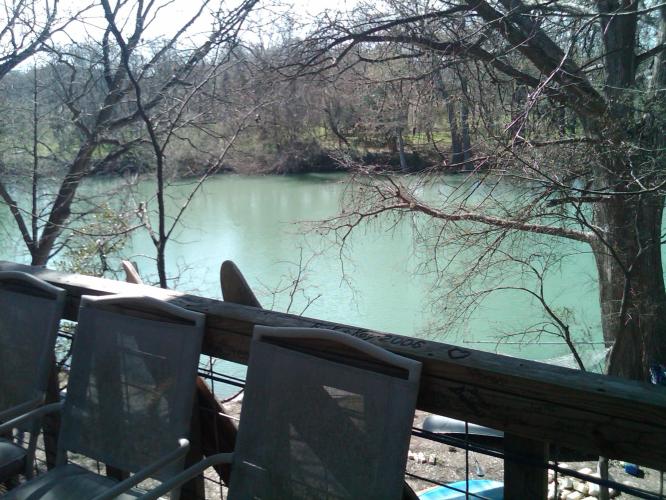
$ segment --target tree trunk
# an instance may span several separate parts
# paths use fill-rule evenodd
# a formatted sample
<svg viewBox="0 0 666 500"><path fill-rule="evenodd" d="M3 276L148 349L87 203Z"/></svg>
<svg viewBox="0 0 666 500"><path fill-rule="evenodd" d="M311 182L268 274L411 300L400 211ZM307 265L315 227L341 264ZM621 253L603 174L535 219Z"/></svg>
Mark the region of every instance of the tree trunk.
<svg viewBox="0 0 666 500"><path fill-rule="evenodd" d="M647 380L650 366L656 363L666 363L666 294L664 286L660 240L663 210L663 198L660 194L645 194L641 195L609 198L606 202L598 203L595 212L595 222L598 227L605 229L603 236L593 245L598 271L603 334L607 346L612 348L607 364L607 373L629 378Z"/></svg>
<svg viewBox="0 0 666 500"><path fill-rule="evenodd" d="M469 109L467 100L468 92L466 79L459 73L458 75L460 80L461 88L463 95L461 102L461 142L462 150L463 170L469 170L471 166L470 161L472 156L471 151L471 145L469 121Z"/></svg>
<svg viewBox="0 0 666 500"><path fill-rule="evenodd" d="M452 166L460 167L464 162L464 151L463 142L459 130L455 107L451 99L450 98L446 100L446 105L451 138L451 151L450 162Z"/></svg>
<svg viewBox="0 0 666 500"><path fill-rule="evenodd" d="M338 145L341 149L343 143L348 147L350 146L348 141L339 129L334 118L330 108L326 107L328 108L324 108L324 112L327 117L329 127L324 127L327 136L328 133L328 129L330 126L330 129L337 138L338 140Z"/></svg>
<svg viewBox="0 0 666 500"><path fill-rule="evenodd" d="M434 75L435 85L445 103L450 130L451 142L451 147L450 164L453 166L460 166L465 162L464 153L463 141L460 134L455 106L453 101L444 84L440 70L435 70Z"/></svg>
<svg viewBox="0 0 666 500"><path fill-rule="evenodd" d="M71 214L71 208L77 190L88 169L94 151L97 145L94 140L88 140L81 146L61 185L52 207L49 218L42 231L41 237L35 246L31 251L32 265L46 265L50 257L57 239L60 235Z"/></svg>
<svg viewBox="0 0 666 500"><path fill-rule="evenodd" d="M400 167L402 172L409 172L409 167L406 158L404 148L404 140L402 134L402 128L396 128L396 138L398 153L399 153Z"/></svg>
<svg viewBox="0 0 666 500"><path fill-rule="evenodd" d="M518 135L526 135L526 130L528 117L525 111L525 103L527 99L527 90L525 86L518 84L515 88L511 98L511 121L507 130L510 138L514 138Z"/></svg>
<svg viewBox="0 0 666 500"><path fill-rule="evenodd" d="M605 54L607 115L587 128L587 133L607 143L599 152L600 164L595 173L595 188L615 192L595 205L594 220L601 236L593 246L598 269L603 333L607 345L614 344L607 362L607 373L630 378L648 380L650 367L656 363L666 363L666 293L664 287L661 251L661 234L664 200L659 190L645 192L643 185L654 185L664 167L663 130L650 117L659 119L660 107L658 100L649 108L640 126L632 91L637 83L635 58L637 19L637 3L629 0L600 0L597 4L601 17ZM656 73L652 82L660 86L663 82ZM632 194L636 189L644 192Z"/></svg>
<svg viewBox="0 0 666 500"><path fill-rule="evenodd" d="M162 238L156 245L156 264L158 273L159 283L160 288L168 289L167 279L166 266L166 257L165 252L167 240L166 238ZM162 215L160 213L160 218Z"/></svg>

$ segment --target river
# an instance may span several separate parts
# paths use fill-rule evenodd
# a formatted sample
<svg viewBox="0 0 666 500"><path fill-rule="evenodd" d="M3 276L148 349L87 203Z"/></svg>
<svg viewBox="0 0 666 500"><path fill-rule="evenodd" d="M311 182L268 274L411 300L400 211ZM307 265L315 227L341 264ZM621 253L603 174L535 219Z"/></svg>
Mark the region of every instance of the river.
<svg viewBox="0 0 666 500"><path fill-rule="evenodd" d="M415 232L424 230L410 220L374 222L355 231L345 246L344 255L333 241L307 229L301 222L323 220L338 213L348 177L342 174L308 175L295 176L255 176L221 175L209 179L193 200L167 248L168 275L179 277L172 285L177 289L220 299L219 266L223 260L233 260L239 267L265 307L285 311L291 299L289 291L301 259L305 266L298 291L294 294L291 312L300 313L308 305L305 315L372 329L460 344L464 346L533 359L544 360L568 354L566 347L555 336L543 335L541 344L520 345L518 338L498 343L499 336L534 326L543 320L543 309L525 292L508 291L493 293L463 321L454 328L439 328L455 307L431 306L434 278L420 266L425 254L414 245ZM566 316L576 339L591 342L580 348L585 351L600 349L599 308L593 256L575 243L558 241L552 244L574 246L558 271L549 273L546 280L547 299ZM137 262L144 277L155 280L153 248L146 232L140 230L133 233L122 255ZM27 261L6 209L0 211L0 222L6 233L0 246L0 259ZM183 183L169 188L169 213L174 214L191 188L192 183ZM149 200L155 188L148 179L136 184L132 203ZM85 189L89 192L105 193L118 185L117 180L88 180ZM459 185L461 177L445 176L435 181L429 188L433 197L444 186ZM455 264L449 273L460 271ZM521 280L509 279L514 285Z"/></svg>

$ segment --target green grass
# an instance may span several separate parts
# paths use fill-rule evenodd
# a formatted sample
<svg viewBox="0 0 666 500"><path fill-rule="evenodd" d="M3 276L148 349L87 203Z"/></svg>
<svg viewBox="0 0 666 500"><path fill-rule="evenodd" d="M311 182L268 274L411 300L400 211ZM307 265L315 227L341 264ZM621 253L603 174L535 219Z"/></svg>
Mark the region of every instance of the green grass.
<svg viewBox="0 0 666 500"><path fill-rule="evenodd" d="M415 134L405 134L404 139L406 144L413 146L418 146L430 144L432 143L425 132L418 132ZM439 130L431 132L431 139L439 146L447 146L451 144L451 135L449 130Z"/></svg>

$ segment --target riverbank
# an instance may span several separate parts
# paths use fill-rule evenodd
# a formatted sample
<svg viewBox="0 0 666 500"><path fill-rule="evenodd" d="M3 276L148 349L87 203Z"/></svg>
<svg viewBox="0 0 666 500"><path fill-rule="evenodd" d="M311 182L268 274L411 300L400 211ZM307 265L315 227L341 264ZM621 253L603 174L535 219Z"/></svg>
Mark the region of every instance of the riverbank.
<svg viewBox="0 0 666 500"><path fill-rule="evenodd" d="M231 153L228 159L216 168L210 159L197 156L176 154L168 158L168 164L174 176L185 179L201 177L212 172L216 174L231 173L246 175L279 175L350 172L360 169L375 173L413 174L427 170L445 174L467 173L479 166L471 162L466 165L450 166L447 162L448 153L436 151L428 148L413 148L403 154L404 167L399 152L383 148L358 148L336 149L323 147L317 142L301 142L272 151L256 151L252 154ZM133 154L119 157L111 161L97 164L92 170L90 175L108 177L132 175L148 175L155 170L150 154Z"/></svg>

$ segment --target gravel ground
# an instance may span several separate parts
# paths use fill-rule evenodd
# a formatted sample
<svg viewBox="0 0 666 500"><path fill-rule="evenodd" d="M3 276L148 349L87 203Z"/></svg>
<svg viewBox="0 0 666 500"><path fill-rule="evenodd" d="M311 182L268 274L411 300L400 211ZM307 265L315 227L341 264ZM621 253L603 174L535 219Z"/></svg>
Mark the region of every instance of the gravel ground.
<svg viewBox="0 0 666 500"><path fill-rule="evenodd" d="M445 483L465 479L466 463L464 450L417 437L412 437L410 451L415 454L422 453L427 457L435 454L436 464L418 463L414 460L408 460L407 467L407 473ZM469 453L469 462L470 478L482 477L486 479L493 479L501 481L503 476L503 462L499 459L476 453ZM216 483L218 479L214 471L210 470L206 475L211 479L206 485L207 498L215 500L225 498L226 490L221 493ZM432 483L406 476L407 483L417 492L432 487ZM235 417L240 416L241 398L225 403L224 407L228 414ZM414 421L414 425L420 428L424 419L428 414L417 410ZM481 466L482 476L478 475L477 463Z"/></svg>
<svg viewBox="0 0 666 500"><path fill-rule="evenodd" d="M470 479L490 479L503 481L503 460L478 453L471 452L466 455L465 450L429 440L413 436L410 445L410 451L415 454L422 453L427 458L434 456L436 460L436 464L426 463L419 463L415 460L408 460L406 472L442 483L447 483L464 480L468 470ZM407 476L406 480L415 492L432 487L432 483ZM414 426L421 428L424 420L428 413L417 411L415 415Z"/></svg>
<svg viewBox="0 0 666 500"><path fill-rule="evenodd" d="M417 453L421 452L427 457L434 454L437 460L436 464L419 464L412 460L408 460L407 472L444 483L464 480L466 476L466 459L464 450L416 437L412 437L410 451ZM610 479L655 493L660 493L662 475L659 471L642 468L645 474L644 478L637 478L628 474L624 470L622 461L610 461L609 468ZM476 479L481 478L503 481L504 467L503 460L478 453L469 452L469 479ZM561 467L579 471L585 467L597 471L597 462L592 461L559 463ZM421 480L416 480L407 476L406 480L417 493L432 486L432 484ZM414 420L414 425L420 428L428 413L417 411ZM633 495L622 494L618 498L639 498Z"/></svg>
<svg viewBox="0 0 666 500"><path fill-rule="evenodd" d="M488 479L503 481L504 467L503 460L478 453L470 452L467 458L464 450L444 444L413 436L410 445L410 451L414 454L422 453L426 458L435 455L435 463L418 463L414 460L408 459L406 473L443 483L447 483L464 480L468 469L470 479ZM658 493L660 489L660 472L644 468L645 475L643 479L636 478L625 473L621 463L617 461L611 461L609 467L611 479L621 482L628 482L636 487ZM407 475L405 479L415 492L421 491L434 486L431 482L411 477ZM239 418L242 401L242 397L225 403L225 409L229 415ZM589 462L569 462L559 465L576 470L586 467L596 471L597 463ZM218 486L207 480L207 492L208 498L217 500L224 497L220 495ZM423 421L430 414L416 410L414 421L414 427L422 428ZM631 495L623 494L618 498L638 498ZM210 475L218 480L214 472Z"/></svg>
<svg viewBox="0 0 666 500"><path fill-rule="evenodd" d="M413 436L410 445L410 455L423 454L432 463L419 463L411 458L407 463L407 473L441 483L447 483L464 480L468 470L470 479L482 478L503 481L504 464L502 460L478 453L471 452L467 455L464 450L418 437ZM661 475L658 471L644 469L645 477L641 479L626 474L621 463L616 461L610 461L610 477L619 482L628 482L637 487L659 493ZM219 478L213 469L206 471L206 497L210 500L221 500L226 498L226 488L220 486ZM418 492L432 487L433 483L407 475L405 479L414 491ZM226 412L232 417L239 418L242 401L242 396L224 404ZM587 467L596 471L596 462L569 462L559 465L577 470ZM414 426L421 428L424 420L428 413L417 411L414 420ZM96 471L96 464L89 460L82 462L91 469ZM637 498L630 495L624 494L619 498ZM0 494L3 489L0 484Z"/></svg>

